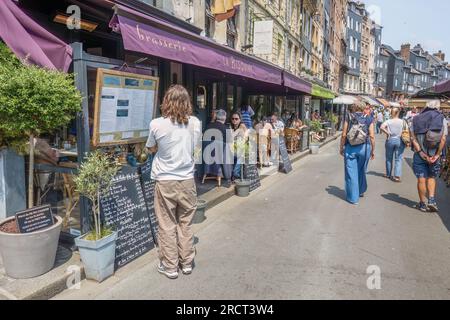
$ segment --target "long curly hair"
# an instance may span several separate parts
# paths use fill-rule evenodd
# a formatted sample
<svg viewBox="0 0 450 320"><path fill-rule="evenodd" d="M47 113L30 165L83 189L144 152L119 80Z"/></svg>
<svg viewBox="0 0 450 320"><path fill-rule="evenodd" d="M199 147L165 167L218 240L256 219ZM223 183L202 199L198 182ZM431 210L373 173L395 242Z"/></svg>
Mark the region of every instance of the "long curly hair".
<svg viewBox="0 0 450 320"><path fill-rule="evenodd" d="M183 86L179 85L172 85L165 94L161 107L161 113L164 118L170 118L173 123L188 125L189 121L189 118L192 114L192 105L190 97L188 92Z"/></svg>

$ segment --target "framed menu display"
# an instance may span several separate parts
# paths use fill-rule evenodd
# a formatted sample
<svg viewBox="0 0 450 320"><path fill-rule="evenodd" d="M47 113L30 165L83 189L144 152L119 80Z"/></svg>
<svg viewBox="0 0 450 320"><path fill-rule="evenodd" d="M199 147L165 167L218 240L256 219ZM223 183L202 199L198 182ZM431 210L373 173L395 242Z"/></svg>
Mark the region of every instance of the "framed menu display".
<svg viewBox="0 0 450 320"><path fill-rule="evenodd" d="M155 117L156 111L157 96L159 83L159 78L113 70L99 68L97 74L95 103L94 110L93 146L105 146L145 142L148 138L150 121Z"/></svg>

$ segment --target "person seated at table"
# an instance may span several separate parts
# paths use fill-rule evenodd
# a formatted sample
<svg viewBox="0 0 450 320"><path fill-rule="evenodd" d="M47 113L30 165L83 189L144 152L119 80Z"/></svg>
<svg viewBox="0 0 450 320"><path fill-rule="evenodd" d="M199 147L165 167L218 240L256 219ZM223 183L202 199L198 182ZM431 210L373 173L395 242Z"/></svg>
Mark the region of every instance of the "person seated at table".
<svg viewBox="0 0 450 320"><path fill-rule="evenodd" d="M226 133L227 127L225 124L227 116L226 110L218 109L215 113L214 118L214 122L208 123L205 133L211 137L211 141L205 142L204 147L205 148L213 143L222 148L222 155L220 159L215 159L216 155L216 151L213 147L210 154L205 154L205 157L211 157L211 159L205 159L204 170L204 178L208 175L227 179L226 184L228 186L231 182L231 169L230 165L226 164L225 157L226 137L227 137ZM216 130L214 131L208 131L210 130Z"/></svg>
<svg viewBox="0 0 450 320"><path fill-rule="evenodd" d="M297 118L295 113L292 113L290 117L287 121L286 124L286 128L291 128L289 129L295 128Z"/></svg>
<svg viewBox="0 0 450 320"><path fill-rule="evenodd" d="M46 140L40 138L36 138L34 139L35 155L35 162L41 164L47 164L56 166L58 165L59 157L59 153L56 149L52 148Z"/></svg>
<svg viewBox="0 0 450 320"><path fill-rule="evenodd" d="M318 110L317 110L313 113L312 118L313 120L317 121L321 121L321 117Z"/></svg>

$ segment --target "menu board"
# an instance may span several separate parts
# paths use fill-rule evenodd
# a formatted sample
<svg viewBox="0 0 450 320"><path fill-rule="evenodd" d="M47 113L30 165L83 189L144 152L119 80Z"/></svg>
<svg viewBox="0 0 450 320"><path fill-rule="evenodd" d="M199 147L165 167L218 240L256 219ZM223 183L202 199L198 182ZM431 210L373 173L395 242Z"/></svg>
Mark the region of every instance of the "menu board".
<svg viewBox="0 0 450 320"><path fill-rule="evenodd" d="M147 206L147 210L150 218L150 224L154 241L157 246L157 240L158 224L154 208L154 196L156 180L151 179L151 173L153 157L150 154L149 158L145 164L141 166L140 170L141 172L141 183L145 201Z"/></svg>
<svg viewBox="0 0 450 320"><path fill-rule="evenodd" d="M159 78L107 69L98 69L97 75L93 138L93 142L94 146L105 146L115 144L123 144L145 142L149 134L149 123L155 117Z"/></svg>
<svg viewBox="0 0 450 320"><path fill-rule="evenodd" d="M116 248L115 267L119 268L130 262L155 247L151 229L150 218L147 210L147 206L145 201L137 168L125 166L114 178L114 182L108 195L101 198L100 203L100 211L106 227L110 227L119 233L116 242Z"/></svg>
<svg viewBox="0 0 450 320"><path fill-rule="evenodd" d="M258 170L256 164L246 164L248 165L244 165L244 178L251 181L250 188L250 192L255 190L261 186L260 178Z"/></svg>
<svg viewBox="0 0 450 320"><path fill-rule="evenodd" d="M286 173L286 174L292 171L291 161L290 160L287 150L285 142L285 140L282 136L279 140L279 147L281 159L282 160L279 165L279 171Z"/></svg>

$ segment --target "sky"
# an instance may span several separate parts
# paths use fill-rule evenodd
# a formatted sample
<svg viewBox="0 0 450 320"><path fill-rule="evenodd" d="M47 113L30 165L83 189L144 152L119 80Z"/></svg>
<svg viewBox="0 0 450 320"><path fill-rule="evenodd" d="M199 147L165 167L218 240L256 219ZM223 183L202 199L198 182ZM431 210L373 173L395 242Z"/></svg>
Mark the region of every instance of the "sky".
<svg viewBox="0 0 450 320"><path fill-rule="evenodd" d="M400 49L401 44L406 43L410 43L412 48L419 43L428 51L432 53L442 50L446 55L446 61L450 60L450 0L364 0L366 8L377 23L380 22L383 27L382 42L393 47L396 51Z"/></svg>

